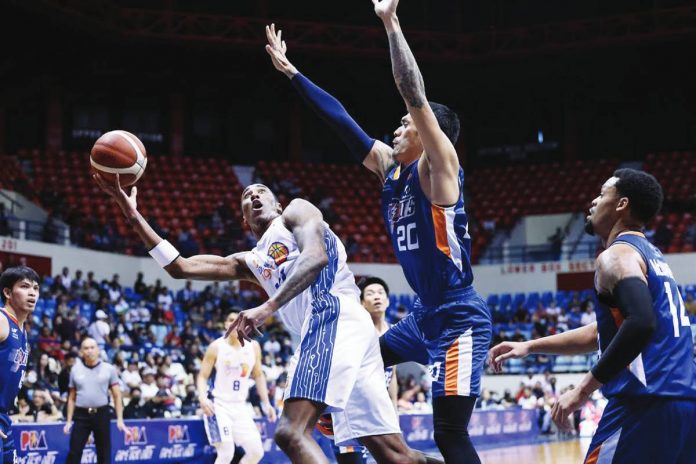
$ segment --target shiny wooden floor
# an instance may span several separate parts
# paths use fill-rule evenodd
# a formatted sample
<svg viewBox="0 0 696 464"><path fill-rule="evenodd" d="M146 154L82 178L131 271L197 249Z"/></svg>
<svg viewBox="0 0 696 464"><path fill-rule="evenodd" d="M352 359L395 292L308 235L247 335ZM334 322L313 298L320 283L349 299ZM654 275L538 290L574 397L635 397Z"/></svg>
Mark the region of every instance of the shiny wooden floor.
<svg viewBox="0 0 696 464"><path fill-rule="evenodd" d="M589 445L589 439L585 440L576 440L555 442L527 445L522 445L510 447L479 450L478 452L483 464L582 464L586 452Z"/></svg>

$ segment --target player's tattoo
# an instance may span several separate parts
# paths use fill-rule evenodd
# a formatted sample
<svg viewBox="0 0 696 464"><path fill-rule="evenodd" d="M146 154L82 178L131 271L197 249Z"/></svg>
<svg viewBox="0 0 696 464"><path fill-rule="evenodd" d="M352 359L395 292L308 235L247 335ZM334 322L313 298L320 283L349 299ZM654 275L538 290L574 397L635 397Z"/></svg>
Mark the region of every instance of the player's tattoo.
<svg viewBox="0 0 696 464"><path fill-rule="evenodd" d="M425 103L425 92L423 79L413 55L401 31L395 31L388 34L389 40L393 74L398 88L402 96L410 106L417 108L422 108Z"/></svg>

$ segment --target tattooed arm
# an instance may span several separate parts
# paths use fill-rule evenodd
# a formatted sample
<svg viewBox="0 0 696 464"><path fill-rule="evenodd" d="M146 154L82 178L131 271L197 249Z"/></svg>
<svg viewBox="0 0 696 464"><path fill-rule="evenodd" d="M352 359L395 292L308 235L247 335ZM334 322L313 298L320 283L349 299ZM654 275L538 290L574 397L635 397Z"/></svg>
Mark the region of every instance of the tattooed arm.
<svg viewBox="0 0 696 464"><path fill-rule="evenodd" d="M453 144L441 129L425 94L425 88L423 79L415 59L402 32L396 12L398 0L373 0L376 14L382 19L388 35L393 73L396 84L417 129L424 149L424 155L419 163L419 171L422 177L430 179L426 194L433 203L440 205L449 205L456 202L459 195L458 174L459 164L457 155Z"/></svg>

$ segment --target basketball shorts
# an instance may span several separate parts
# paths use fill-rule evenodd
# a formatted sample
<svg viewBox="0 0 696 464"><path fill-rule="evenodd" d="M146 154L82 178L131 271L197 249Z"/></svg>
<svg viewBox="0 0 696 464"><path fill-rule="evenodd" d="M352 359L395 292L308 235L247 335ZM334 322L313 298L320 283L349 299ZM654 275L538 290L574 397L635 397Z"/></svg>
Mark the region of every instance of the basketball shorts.
<svg viewBox="0 0 696 464"><path fill-rule="evenodd" d="M400 433L398 419L385 386L384 367L380 352L378 335L368 314L355 298L326 294L315 301L311 314L305 319L300 344L289 363L288 387L283 401L294 399L306 399L327 405L326 413L332 413L335 444L340 445L344 442L357 438L367 436Z"/></svg>
<svg viewBox="0 0 696 464"><path fill-rule="evenodd" d="M0 437L0 442L2 453L2 464L15 464L17 461L17 454L11 424L11 420L8 415L4 413L0 413L0 429L7 438Z"/></svg>
<svg viewBox="0 0 696 464"><path fill-rule="evenodd" d="M673 399L654 397L637 397L633 398L611 398L605 408L597 430L592 440L584 464L679 464L696 463L696 400Z"/></svg>
<svg viewBox="0 0 696 464"><path fill-rule="evenodd" d="M433 397L457 395L462 396L479 396L481 376L492 337L492 325L490 313L484 300L470 287L462 290L448 292L445 297L445 303L436 307L427 307L417 302L412 313L389 329L382 337L382 345L397 357L396 363L412 361L428 366L433 383L432 388Z"/></svg>
<svg viewBox="0 0 696 464"><path fill-rule="evenodd" d="M260 433L254 421L248 404L244 402L227 402L214 400L214 416L204 416L204 424L209 443L212 445L222 442L231 442L240 447L247 449L263 449L261 437Z"/></svg>

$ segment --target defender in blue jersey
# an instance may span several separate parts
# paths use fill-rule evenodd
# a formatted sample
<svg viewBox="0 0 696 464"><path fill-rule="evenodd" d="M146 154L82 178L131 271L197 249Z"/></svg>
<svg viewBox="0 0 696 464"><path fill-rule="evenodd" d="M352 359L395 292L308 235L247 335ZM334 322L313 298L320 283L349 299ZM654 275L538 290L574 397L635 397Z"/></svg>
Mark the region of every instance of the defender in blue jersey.
<svg viewBox="0 0 696 464"><path fill-rule="evenodd" d="M354 156L383 181L382 211L393 246L408 281L418 297L413 313L382 336L381 346L385 367L410 360L429 365L433 379L433 406L435 441L447 462L480 463L469 437L467 427L480 387L480 377L491 338L491 316L485 303L474 290L470 258L471 243L464 206L464 176L454 146L459 134L459 118L449 107L427 101L422 76L400 28L396 12L398 0L373 0L376 13L383 22L389 38L394 79L408 110L395 132L392 147L369 137L348 114L340 103L299 73L286 57L286 46L273 26L267 29L268 44L266 48L276 68L290 78L293 85L310 106L337 132Z"/></svg>
<svg viewBox="0 0 696 464"><path fill-rule="evenodd" d="M0 276L0 289L4 303L4 307L0 309L0 370L1 374L0 379L0 442L2 454L2 464L14 464L17 458L9 411L14 406L18 392L23 382L29 354L29 349L27 335L23 327L25 321L33 311L39 296L39 275L32 269L25 266L7 268Z"/></svg>
<svg viewBox="0 0 696 464"><path fill-rule="evenodd" d="M600 194L592 203L586 226L588 232L599 236L606 248L596 261L595 286L600 305L596 308L597 322L568 332L522 343L503 342L490 350L492 366L498 371L505 359L523 357L530 353L572 354L601 350L600 359L577 387L561 396L552 409L552 417L562 430L569 427L569 415L583 405L598 387L609 400L587 454L585 463L684 464L696 462L696 367L691 326L673 274L659 250L649 243L641 231L661 208L663 190L653 176L633 169L619 169L603 186Z"/></svg>

